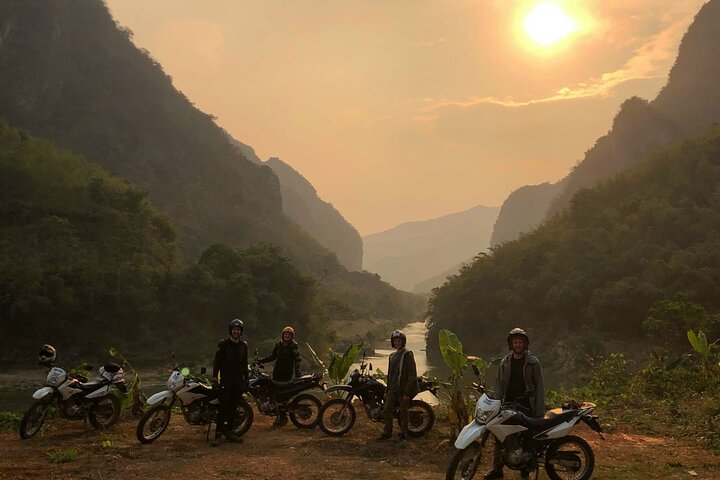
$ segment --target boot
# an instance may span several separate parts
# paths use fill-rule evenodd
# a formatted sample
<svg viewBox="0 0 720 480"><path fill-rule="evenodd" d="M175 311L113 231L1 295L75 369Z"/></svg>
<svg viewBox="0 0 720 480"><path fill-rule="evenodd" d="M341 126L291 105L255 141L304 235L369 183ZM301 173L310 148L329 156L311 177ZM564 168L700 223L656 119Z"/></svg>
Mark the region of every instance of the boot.
<svg viewBox="0 0 720 480"><path fill-rule="evenodd" d="M222 434L219 434L219 433L215 435L215 438L208 444L212 447L218 447L222 445Z"/></svg>
<svg viewBox="0 0 720 480"><path fill-rule="evenodd" d="M486 480L492 480L501 479L503 478L503 474L502 470L497 470L493 469L484 475L483 479Z"/></svg>

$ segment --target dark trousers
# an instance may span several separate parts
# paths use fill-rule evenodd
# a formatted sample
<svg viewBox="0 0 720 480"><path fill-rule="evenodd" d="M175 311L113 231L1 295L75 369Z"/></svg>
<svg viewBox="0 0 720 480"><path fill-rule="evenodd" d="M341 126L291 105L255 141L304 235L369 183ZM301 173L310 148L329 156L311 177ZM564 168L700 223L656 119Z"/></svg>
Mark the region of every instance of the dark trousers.
<svg viewBox="0 0 720 480"><path fill-rule="evenodd" d="M392 434L394 417L393 413L396 407L399 403L399 420L401 433L407 436L408 430L408 414L409 400L403 400L399 392L392 391L386 393L384 411L384 433L389 436Z"/></svg>
<svg viewBox="0 0 720 480"><path fill-rule="evenodd" d="M241 385L237 384L221 385L219 395L220 406L217 418L216 436L228 430L232 430L234 425L238 406L245 401L242 396L244 389Z"/></svg>

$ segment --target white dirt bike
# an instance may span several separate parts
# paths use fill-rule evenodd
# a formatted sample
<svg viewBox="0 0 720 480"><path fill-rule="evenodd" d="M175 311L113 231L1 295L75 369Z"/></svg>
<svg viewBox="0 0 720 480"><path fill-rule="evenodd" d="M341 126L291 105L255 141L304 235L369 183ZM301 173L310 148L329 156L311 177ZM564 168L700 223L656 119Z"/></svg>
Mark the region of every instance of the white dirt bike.
<svg viewBox="0 0 720 480"><path fill-rule="evenodd" d="M151 443L163 434L169 423L173 407L178 402L185 419L190 425L207 425L209 434L211 423L216 421L220 404L217 390L206 384L197 376L191 376L188 368L181 369L176 366L172 370L167 382L167 390L156 393L146 400L149 407L139 421L136 431L137 438L142 443ZM249 429L253 422L254 414L252 409L245 399L241 398L232 430L236 436L241 436ZM206 373L203 367L201 374Z"/></svg>
<svg viewBox="0 0 720 480"><path fill-rule="evenodd" d="M107 365L99 368L99 377L90 383L84 375L69 373L58 367L54 367L49 370L44 386L36 391L33 396L36 400L26 412L20 423L19 431L21 439L27 439L38 433L52 412L56 409L61 418L73 420L89 420L91 425L98 429L108 428L116 422L120 414L121 406L120 398L111 392L111 387L116 387L122 394L126 392L125 376L123 370L116 365Z"/></svg>
<svg viewBox="0 0 720 480"><path fill-rule="evenodd" d="M597 416L591 415L596 405L589 403L579 404L572 402L559 409L549 411L544 418L531 418L522 413L518 403L503 405L501 401L490 398L479 383L473 385L481 395L476 405L473 421L460 432L454 444L456 449L446 472L446 480L479 478L492 468L495 442L500 444L503 464L513 470L527 470L535 473L535 479L541 466L551 480L589 480L594 468L594 454L591 447L584 439L570 434L576 424L582 421L602 436L602 431ZM480 374L474 366L475 374Z"/></svg>

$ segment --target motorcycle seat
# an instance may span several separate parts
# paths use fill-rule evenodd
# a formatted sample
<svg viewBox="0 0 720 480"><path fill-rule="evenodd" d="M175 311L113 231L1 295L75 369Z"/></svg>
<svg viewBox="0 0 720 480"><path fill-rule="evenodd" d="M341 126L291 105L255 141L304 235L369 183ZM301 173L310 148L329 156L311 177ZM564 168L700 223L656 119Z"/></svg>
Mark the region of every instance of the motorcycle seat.
<svg viewBox="0 0 720 480"><path fill-rule="evenodd" d="M543 431L556 426L576 416L577 410L567 410L560 413L555 414L549 418L537 418L529 417L522 413L517 413L517 423L526 427L532 431Z"/></svg>

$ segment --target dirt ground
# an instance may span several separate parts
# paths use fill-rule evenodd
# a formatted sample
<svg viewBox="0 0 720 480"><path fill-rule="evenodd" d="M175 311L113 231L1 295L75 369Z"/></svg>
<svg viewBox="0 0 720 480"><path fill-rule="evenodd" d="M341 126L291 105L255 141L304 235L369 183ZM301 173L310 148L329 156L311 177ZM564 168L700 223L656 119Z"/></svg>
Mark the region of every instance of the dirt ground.
<svg viewBox="0 0 720 480"><path fill-rule="evenodd" d="M439 421L429 435L403 443L374 441L381 431L380 424L369 422L363 413L358 412L358 421L349 433L339 438L328 437L319 430L298 430L294 426L272 427L271 418L258 415L243 444L225 444L218 448L208 447L204 428L188 426L179 415L174 415L166 433L151 445L141 445L135 438L136 420L125 418L108 432L84 430L82 423L55 419L35 438L21 442L17 432L0 433L0 479L85 479L102 480L136 478L159 479L189 478L196 479L368 479L442 479L453 448L448 439L448 426ZM595 433L581 427L575 432L590 441L596 456L595 479L662 479L720 478L720 457L685 441L642 435L621 429L600 439ZM77 456L66 463L53 462L70 450L76 450ZM516 472L506 472L505 478L520 478ZM539 478L547 479L542 471Z"/></svg>

